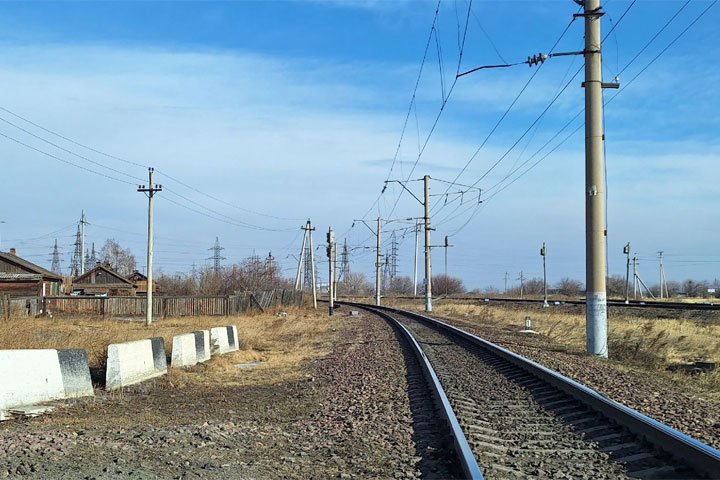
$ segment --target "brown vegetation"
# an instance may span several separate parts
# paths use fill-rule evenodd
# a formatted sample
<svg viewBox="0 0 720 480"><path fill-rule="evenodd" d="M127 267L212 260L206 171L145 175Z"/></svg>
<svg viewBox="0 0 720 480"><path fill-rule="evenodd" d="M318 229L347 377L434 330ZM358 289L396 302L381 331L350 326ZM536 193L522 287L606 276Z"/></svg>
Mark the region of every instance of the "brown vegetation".
<svg viewBox="0 0 720 480"><path fill-rule="evenodd" d="M293 375L297 366L308 359L324 355L323 347L318 343L318 337L328 329L326 313L320 310L314 311L289 306L285 311L288 315L280 318L272 313L226 317L203 317L160 320L148 327L138 321L108 320L81 318L60 320L43 318L11 320L0 332L0 349L59 348L81 348L87 351L89 363L92 368L103 368L106 360L107 345L157 336L164 337L167 355L172 351L172 336L229 324L237 325L240 351L233 354L213 359L215 364L229 368L239 362L263 362L259 369L270 368L278 375Z"/></svg>

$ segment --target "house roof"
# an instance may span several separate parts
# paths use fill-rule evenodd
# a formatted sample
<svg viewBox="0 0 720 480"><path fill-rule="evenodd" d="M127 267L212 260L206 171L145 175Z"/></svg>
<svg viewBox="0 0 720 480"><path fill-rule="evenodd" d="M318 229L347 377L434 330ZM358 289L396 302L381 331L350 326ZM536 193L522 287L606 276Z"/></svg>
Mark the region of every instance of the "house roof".
<svg viewBox="0 0 720 480"><path fill-rule="evenodd" d="M0 261L1 261L17 265L22 269L27 271L32 274L40 275L44 278L60 281L62 281L62 276L56 274L30 262L21 258L16 255L5 252L0 252Z"/></svg>
<svg viewBox="0 0 720 480"><path fill-rule="evenodd" d="M126 278L129 280L135 282L139 281L143 281L147 280L147 277L143 274L136 270Z"/></svg>
<svg viewBox="0 0 720 480"><path fill-rule="evenodd" d="M39 274L27 273L12 273L0 272L0 280L13 281L37 281L42 280L43 276Z"/></svg>
<svg viewBox="0 0 720 480"><path fill-rule="evenodd" d="M73 279L73 284L76 285L82 284L95 285L91 283L91 276L101 271L117 280L117 281L106 285L110 285L114 288L118 288L118 284L129 287L134 287L133 283L129 280L113 270L109 266L98 264L92 269Z"/></svg>

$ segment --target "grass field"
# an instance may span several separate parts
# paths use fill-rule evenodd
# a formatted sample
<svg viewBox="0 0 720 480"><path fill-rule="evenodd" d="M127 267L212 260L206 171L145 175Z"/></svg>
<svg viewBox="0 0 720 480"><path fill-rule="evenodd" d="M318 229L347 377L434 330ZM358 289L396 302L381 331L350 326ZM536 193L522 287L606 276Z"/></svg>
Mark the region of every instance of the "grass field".
<svg viewBox="0 0 720 480"><path fill-rule="evenodd" d="M244 377L256 377L255 371L273 372L265 376L269 383L300 376L298 366L309 359L325 355L327 347L323 342L327 338L323 335L330 327L325 311L290 307L283 309L288 315L280 318L272 312L231 317L192 317L158 320L148 328L142 321L102 320L96 318L30 319L10 320L0 332L0 349L71 348L86 349L91 369L104 369L108 344L124 342L159 336L164 338L166 351L169 356L172 349L172 336L222 325L237 325L240 350L231 354L214 357L207 365L214 370L241 372L234 364L250 362L261 362L258 367L251 370L242 370ZM193 374L177 369L170 370L169 378L171 382L200 381L204 378L202 368L197 367ZM229 381L244 381L238 375Z"/></svg>

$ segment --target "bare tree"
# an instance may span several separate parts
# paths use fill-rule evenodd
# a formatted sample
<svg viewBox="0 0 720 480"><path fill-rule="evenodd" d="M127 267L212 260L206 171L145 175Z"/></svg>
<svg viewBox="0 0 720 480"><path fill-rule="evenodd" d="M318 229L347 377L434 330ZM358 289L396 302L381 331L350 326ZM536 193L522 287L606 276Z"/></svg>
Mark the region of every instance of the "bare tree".
<svg viewBox="0 0 720 480"><path fill-rule="evenodd" d="M466 290L461 279L441 274L432 277L432 281L433 293L439 295L449 295L461 293L465 293Z"/></svg>
<svg viewBox="0 0 720 480"><path fill-rule="evenodd" d="M168 295L194 295L198 294L198 286L196 280L196 278L191 275L176 274L174 275L166 275L162 273L159 273L156 280L160 291Z"/></svg>
<svg viewBox="0 0 720 480"><path fill-rule="evenodd" d="M392 279L387 286L386 292L396 294L411 294L413 291L413 281L410 277L404 276L399 276Z"/></svg>
<svg viewBox="0 0 720 480"><path fill-rule="evenodd" d="M344 295L368 295L372 293L374 288L372 284L368 281L366 276L362 273L354 272L350 272L343 281L338 284L338 293Z"/></svg>
<svg viewBox="0 0 720 480"><path fill-rule="evenodd" d="M709 282L705 281L695 281L691 279L687 279L682 282L682 289L686 296L691 297L705 297L708 295L707 290L710 286Z"/></svg>
<svg viewBox="0 0 720 480"><path fill-rule="evenodd" d="M115 239L107 239L101 250L100 255L103 263L109 263L115 271L124 276L130 275L136 268L136 261L134 256L130 250L122 248Z"/></svg>
<svg viewBox="0 0 720 480"><path fill-rule="evenodd" d="M577 280L565 277L561 279L556 285L558 293L568 296L577 296L581 293L584 288L583 283Z"/></svg>
<svg viewBox="0 0 720 480"><path fill-rule="evenodd" d="M626 280L624 276L616 275L608 276L606 285L607 291L608 296L611 296L623 298L625 297L626 289ZM629 280L632 281L632 279Z"/></svg>
<svg viewBox="0 0 720 480"><path fill-rule="evenodd" d="M524 295L542 295L544 290L544 284L542 278L530 278L525 280L524 285Z"/></svg>

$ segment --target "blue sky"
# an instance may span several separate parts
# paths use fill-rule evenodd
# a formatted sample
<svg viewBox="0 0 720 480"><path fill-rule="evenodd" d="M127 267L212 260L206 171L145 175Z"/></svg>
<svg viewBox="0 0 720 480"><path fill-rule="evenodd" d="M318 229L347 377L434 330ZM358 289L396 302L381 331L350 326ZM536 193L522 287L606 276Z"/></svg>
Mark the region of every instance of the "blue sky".
<svg viewBox="0 0 720 480"><path fill-rule="evenodd" d="M395 156L437 4L423 1L281 2L7 2L0 4L0 82L0 133L1 187L0 244L46 266L56 236L67 268L80 209L86 209L88 240L99 244L111 236L134 251L141 267L145 262L146 199L134 190L151 164L165 189L156 201L156 266L166 273L190 271L191 265L206 265L216 235L229 261L272 251L290 277L300 243L299 228L309 216L317 226L317 245L330 225L353 246L374 245L367 229L352 219L419 217L421 206L392 183L376 203L385 178L413 180L430 174L433 194L463 190L442 180L483 188L482 206L474 193L433 197L434 245L450 235L449 273L464 278L467 287L502 286L504 274L541 275L540 243L547 242L550 281L568 276L584 280L583 129L526 172L547 150L531 156L547 142L551 149L582 123L581 57L559 57L548 60L541 68L524 65L498 70L485 70L461 78L453 85L466 18L468 22L460 71L480 65L522 61L534 53L547 53L568 25L578 6L569 0L546 2L474 1L469 15L466 1L442 1L403 141ZM609 260L610 274L624 274L623 244L630 241L640 260L640 273L648 284L657 276L656 250L665 251L668 279L718 278L718 141L720 6L712 8L644 71L640 72L708 6L711 2L637 1L610 0L605 4L604 33L617 25L604 44L604 77L609 82L619 73L623 91L606 90L606 112ZM399 274L411 275L414 235L400 230ZM582 23L572 23L555 48L556 53L582 49ZM371 273L373 258L368 250L356 249L351 269ZM87 149L31 125L8 111L91 148ZM446 97L446 105L422 155L418 154ZM677 16L637 59L632 59L677 11ZM434 250L435 272L444 271L442 250ZM526 84L527 88L497 128L492 129ZM555 96L562 91L542 119L522 136ZM403 225L391 222L384 237L389 248L390 230ZM87 168L115 177L118 181L88 172ZM78 169L38 150L84 167ZM420 195L419 181L406 185ZM555 136L579 112L579 118Z"/></svg>

